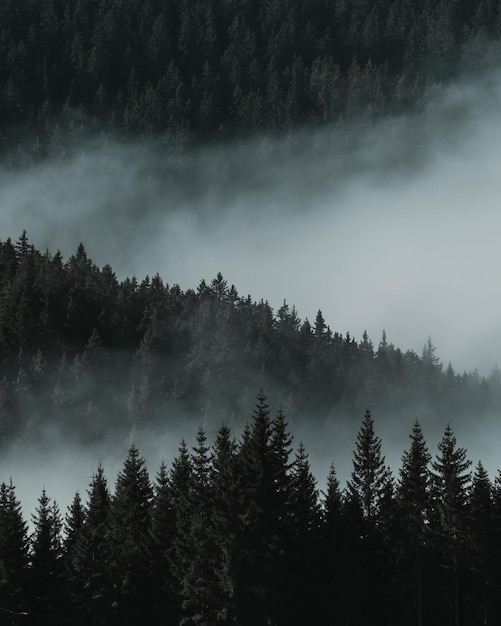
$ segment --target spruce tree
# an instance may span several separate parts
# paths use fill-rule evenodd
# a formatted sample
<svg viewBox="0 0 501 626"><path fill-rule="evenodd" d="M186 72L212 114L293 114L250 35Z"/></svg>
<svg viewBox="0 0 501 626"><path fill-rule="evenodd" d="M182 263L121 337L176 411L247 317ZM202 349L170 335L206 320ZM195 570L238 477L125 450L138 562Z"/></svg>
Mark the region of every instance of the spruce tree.
<svg viewBox="0 0 501 626"><path fill-rule="evenodd" d="M80 594L80 576L78 560L78 555L80 544L82 540L82 530L85 519L85 510L79 493L77 491L65 517L63 550L64 552L64 568L66 588L66 593L71 605L68 609L68 618L74 624L81 624L84 620L84 614L79 606L77 600Z"/></svg>
<svg viewBox="0 0 501 626"><path fill-rule="evenodd" d="M218 612L217 599L218 595L216 573L217 565L216 558L217 550L213 527L212 497L209 472L210 464L209 449L206 443L206 435L202 427L197 434L197 443L191 458L191 479L187 496L187 502L189 509L189 517L182 526L177 527L177 542L187 542L182 551L187 558L184 563L180 563L183 570L180 581L182 590L182 618L179 626L210 626L216 622Z"/></svg>
<svg viewBox="0 0 501 626"><path fill-rule="evenodd" d="M283 494L277 491L275 481L277 470L276 460L277 456L272 443L272 428L269 411L265 396L261 392L257 398L251 425L244 433L239 453L240 492L239 513L239 552L237 596L237 612L236 621L243 626L263 626L269 623L279 623L284 608L281 596L281 582L285 565L282 534L284 521L280 516L283 506Z"/></svg>
<svg viewBox="0 0 501 626"><path fill-rule="evenodd" d="M33 519L34 530L31 539L31 613L37 624L51 626L65 623L65 601L64 584L63 553L61 537L62 523L61 516L57 504L48 497L43 488Z"/></svg>
<svg viewBox="0 0 501 626"><path fill-rule="evenodd" d="M237 472L237 445L228 427L224 424L218 431L212 450L211 461L211 474L210 481L212 486L213 502L213 528L216 551L215 568L215 574L217 582L217 623L226 626L234 623L236 614L237 561L238 543L238 506L239 478Z"/></svg>
<svg viewBox="0 0 501 626"><path fill-rule="evenodd" d="M161 622L167 626L176 623L177 608L174 581L171 569L170 562L174 539L175 525L175 514L172 503L169 476L166 464L162 461L155 480L151 517L152 553L151 558L154 571L153 579L155 591L154 596L155 607L154 611L156 622Z"/></svg>
<svg viewBox="0 0 501 626"><path fill-rule="evenodd" d="M111 505L112 570L115 578L115 598L117 617L121 624L134 626L141 621L148 621L153 617L152 578L152 570L150 559L152 546L151 531L151 509L153 492L144 460L140 455L136 444L131 444L123 468L117 478Z"/></svg>
<svg viewBox="0 0 501 626"><path fill-rule="evenodd" d="M182 582L186 569L186 563L190 562L191 546L185 539L186 529L190 526L191 504L190 491L192 483L192 469L190 456L186 442L182 440L180 444L178 456L174 459L169 475L169 488L174 530L173 545L169 555L169 564L175 583L173 587L175 602L173 607L176 614L175 624L179 623L182 616L181 606L183 589Z"/></svg>
<svg viewBox="0 0 501 626"><path fill-rule="evenodd" d="M15 489L11 479L9 484L4 483L0 484L0 603L1 621L5 619L6 624L17 624L17 615L27 615L28 607L27 597L28 591L29 562L27 525L23 518L20 504L15 495Z"/></svg>
<svg viewBox="0 0 501 626"><path fill-rule="evenodd" d="M411 448L403 454L397 491L397 498L400 517L399 531L401 556L400 577L405 582L410 579L410 584L402 585L402 594L404 589L409 589L408 598L401 598L400 603L406 615L411 606L411 614L416 614L415 623L419 626L424 624L423 585L427 578L426 571L426 544L425 537L431 505L430 494L430 475L429 464L431 460L431 456L426 446L420 425L416 420L411 435Z"/></svg>
<svg viewBox="0 0 501 626"><path fill-rule="evenodd" d="M320 539L320 526L321 514L316 481L311 471L304 445L300 442L292 470L292 496L291 500L292 530L291 542L285 548L290 557L286 560L291 564L289 597L288 603L291 610L288 621L289 624L308 625L315 624L320 617L317 612L319 603L318 589L320 582L318 577L320 561L319 545Z"/></svg>
<svg viewBox="0 0 501 626"><path fill-rule="evenodd" d="M346 544L345 538L342 532L343 528L342 516L343 510L343 500L339 482L334 465L331 464L327 478L326 490L323 494L321 529L321 552L323 556L320 562L319 570L320 590L320 612L327 626L335 626L338 622L341 611L341 602L345 571L344 562L344 551Z"/></svg>
<svg viewBox="0 0 501 626"><path fill-rule="evenodd" d="M388 470L385 464L385 459L381 452L381 439L374 434L374 423L370 411L367 410L357 437L353 460L353 468L348 486L351 496L359 500L365 519L370 523L375 523L379 510L379 504Z"/></svg>
<svg viewBox="0 0 501 626"><path fill-rule="evenodd" d="M489 624L494 623L491 609L496 592L495 590L496 572L498 568L498 554L496 543L497 529L495 523L493 493L493 487L483 464L479 461L476 466L473 477L468 507L468 543L469 551L468 558L471 575L470 603L471 609L469 616L470 623Z"/></svg>
<svg viewBox="0 0 501 626"><path fill-rule="evenodd" d="M461 621L461 592L465 563L467 507L468 488L472 479L468 470L472 462L466 458L466 450L457 446L457 441L449 424L438 446L439 452L432 464L432 508L431 527L433 544L438 558L437 565L438 588L444 589L443 598L436 598L434 609L438 613L440 604L444 608L443 619L445 624L449 623L458 626Z"/></svg>
<svg viewBox="0 0 501 626"><path fill-rule="evenodd" d="M354 620L370 620L374 624L384 624L386 620L385 573L386 565L383 557L384 547L381 523L381 506L390 479L389 470L381 453L381 439L375 435L373 419L369 410L367 410L357 437L353 460L353 469L348 485L347 512L350 516L345 518L345 524L353 515L353 530L359 526L358 507L362 515L362 523L357 535L352 535L353 547L360 561L347 564L347 569L351 570L350 577L357 578L361 593L366 595L366 603L363 608L351 598L349 602L349 612ZM350 598L352 590L346 589ZM355 566L358 576L352 571ZM371 607L369 613L367 606Z"/></svg>
<svg viewBox="0 0 501 626"><path fill-rule="evenodd" d="M66 555L66 563L69 570L73 591L73 611L85 623L91 622L97 626L107 624L111 618L111 606L113 599L113 584L110 509L110 495L103 467L100 463L93 475L87 493L87 501L84 507L84 520Z"/></svg>

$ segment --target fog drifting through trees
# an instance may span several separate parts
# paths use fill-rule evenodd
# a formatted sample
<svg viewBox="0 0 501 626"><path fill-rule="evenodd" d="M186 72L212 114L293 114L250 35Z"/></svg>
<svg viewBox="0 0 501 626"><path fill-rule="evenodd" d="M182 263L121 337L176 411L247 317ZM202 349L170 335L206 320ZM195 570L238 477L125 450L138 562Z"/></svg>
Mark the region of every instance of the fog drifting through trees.
<svg viewBox="0 0 501 626"><path fill-rule="evenodd" d="M501 304L497 291L501 218L498 210L501 132L496 121L500 97L499 75L493 73L481 81L453 85L427 106L424 113L344 130L325 128L315 135L305 130L286 140L258 138L165 160L154 147L109 138L73 147L66 158L42 163L25 170L0 172L0 231L2 239L16 238L24 227L37 248L59 249L68 257L82 240L92 260L100 266L110 262L119 277L160 274L166 281L190 288L222 271L227 281L236 285L240 294L268 300L275 310L286 300L297 307L300 317L312 320L319 308L332 329L360 339L365 328L377 346L383 328L394 345L419 352L430 335L444 366L451 360L456 371L477 369L487 376L501 355ZM308 429L295 435L304 440L319 479L324 480L329 463L334 460L341 473L349 465L358 423L351 424L347 431L330 433L332 441ZM456 433L474 461L480 457L492 472L497 468L495 437L490 433L466 433L457 428ZM34 486L33 502L43 483L64 506L77 485L82 485L99 460L110 451L92 453L65 492L40 468L40 485ZM385 433L384 416L374 415L390 461L398 463L416 414L404 415L399 429ZM143 450L154 466L177 447L180 432L159 437L158 451ZM29 500L22 473L12 458L2 463L2 477L12 474L23 502ZM69 476L64 455L55 467L53 449L45 459L57 476ZM105 468L111 477L122 460L119 452L113 460L105 458ZM438 439L443 424L425 435L430 442ZM76 456L71 444L64 443L71 462ZM192 441L194 429L181 435Z"/></svg>
<svg viewBox="0 0 501 626"><path fill-rule="evenodd" d="M24 227L37 247L59 248L67 257L82 240L90 256L99 266L109 262L120 277L159 273L167 281L188 289L220 272L243 293L268 300L275 309L286 300L297 307L300 317L313 319L319 307L331 328L360 337L365 328L376 343L384 328L394 345L419 352L430 334L444 365L451 361L456 371L477 369L486 376L499 359L501 340L498 332L501 307L496 289L499 254L497 239L501 219L497 209L500 135L496 121L499 98L499 76L493 73L483 80L450 87L428 106L424 115L383 121L374 126L362 126L346 133L324 128L314 139L306 130L289 140L255 139L232 146L206 149L175 162L144 146L111 140L76 146L67 158L34 166L27 171L2 172L0 190L0 233L15 238Z"/></svg>

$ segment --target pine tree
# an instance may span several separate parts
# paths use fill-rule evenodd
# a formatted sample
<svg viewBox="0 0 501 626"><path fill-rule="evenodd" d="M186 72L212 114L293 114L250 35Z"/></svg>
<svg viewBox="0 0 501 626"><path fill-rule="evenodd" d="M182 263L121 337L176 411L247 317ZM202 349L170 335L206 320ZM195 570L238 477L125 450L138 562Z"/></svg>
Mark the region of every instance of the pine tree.
<svg viewBox="0 0 501 626"><path fill-rule="evenodd" d="M180 580L182 592L182 608L183 616L180 622L180 626L209 626L216 622L218 610L217 604L216 555L217 551L213 528L211 488L209 481L210 458L204 430L200 428L197 434L197 445L191 458L191 479L186 501L190 517L184 521L183 526L177 527L177 539L178 545L183 542L182 553L187 559L181 563L182 573Z"/></svg>
<svg viewBox="0 0 501 626"><path fill-rule="evenodd" d="M153 492L144 460L140 455L136 445L131 444L122 470L118 475L111 504L112 569L115 580L115 597L117 617L124 626L128 624L135 626L139 621L147 621L152 618L153 609L152 588L152 572L150 557L152 548L151 531L151 509Z"/></svg>
<svg viewBox="0 0 501 626"><path fill-rule="evenodd" d="M358 584L367 598L367 606L371 606L370 613L350 599L349 608L354 619L369 620L374 624L384 624L386 620L386 597L385 586L387 582L385 575L386 564L383 557L384 545L381 523L382 504L390 479L390 474L381 451L381 439L375 435L373 422L370 411L366 410L357 438L353 461L353 470L348 485L347 513L354 517L352 522L354 529L359 528L358 535L354 535L352 548L360 559L356 566L357 571L361 572L358 578ZM361 527L357 516L359 507L363 517ZM355 565L348 562L348 569L352 569ZM349 598L352 590L347 590ZM345 522L350 518L345 516Z"/></svg>
<svg viewBox="0 0 501 626"><path fill-rule="evenodd" d="M74 604L86 622L91 622L97 625L104 625L110 621L112 596L112 575L111 568L112 560L110 505L111 499L103 466L99 464L96 471L92 477L87 493L87 500L84 511L85 518L77 540L72 550L72 557L71 566L74 572L75 582Z"/></svg>
<svg viewBox="0 0 501 626"><path fill-rule="evenodd" d="M61 539L62 521L57 504L51 501L44 489L38 500L38 506L33 517L34 530L31 539L31 612L37 624L51 626L64 623L65 609L64 603L63 552Z"/></svg>
<svg viewBox="0 0 501 626"><path fill-rule="evenodd" d="M154 571L153 578L154 582L155 620L167 625L176 623L175 618L177 614L177 599L175 593L175 584L171 570L170 561L174 541L175 523L175 512L173 508L168 470L164 462L162 460L154 485L154 492L151 516L152 550L151 560Z"/></svg>
<svg viewBox="0 0 501 626"><path fill-rule="evenodd" d="M284 574L285 561L281 545L284 520L279 516L283 509L283 494L277 492L275 480L277 469L276 462L277 456L272 444L272 429L268 407L265 396L261 392L257 398L251 425L244 433L239 454L240 492L239 556L236 597L237 613L236 621L244 626L259 626L280 621L280 615L283 610L281 599L281 578Z"/></svg>
<svg viewBox="0 0 501 626"><path fill-rule="evenodd" d="M229 428L224 424L218 431L212 452L211 461L211 474L210 481L212 486L213 502L213 527L216 552L215 565L215 574L217 582L217 623L226 626L234 623L236 612L237 562L238 540L238 506L239 478L237 474L237 445L232 436Z"/></svg>
<svg viewBox="0 0 501 626"><path fill-rule="evenodd" d="M362 425L357 436L356 447L353 460L353 470L351 474L351 479L348 483L348 488L352 497L357 498L360 502L364 516L369 523L375 523L378 513L379 504L383 491L384 481L388 471L385 462L385 458L381 454L381 439L374 434L374 423L369 409L365 413Z"/></svg>
<svg viewBox="0 0 501 626"><path fill-rule="evenodd" d="M397 493L398 504L400 516L401 554L402 563L400 577L405 580L407 576L407 569L413 582L409 602L411 606L415 606L416 624L422 626L424 610L423 603L423 584L426 579L426 568L423 559L425 548L425 535L431 506L430 493L430 475L429 464L431 460L431 456L426 446L420 425L416 420L411 435L411 448L403 454Z"/></svg>
<svg viewBox="0 0 501 626"><path fill-rule="evenodd" d="M344 568L343 559L346 542L343 533L343 522L342 518L343 508L343 500L334 465L331 464L327 478L326 490L323 494L321 534L321 549L323 557L320 563L319 573L320 587L320 613L328 626L335 626L338 622L341 613L340 606L344 581Z"/></svg>
<svg viewBox="0 0 501 626"><path fill-rule="evenodd" d="M468 489L471 479L468 469L472 463L466 457L466 449L457 447L457 441L449 424L438 446L439 453L432 465L432 507L431 529L434 536L433 541L438 559L442 581L440 587L446 591L441 601L446 612L443 618L445 623L450 623L459 626L461 613L460 599L462 578L464 567L466 527L466 511Z"/></svg>
<svg viewBox="0 0 501 626"><path fill-rule="evenodd" d="M74 624L79 624L84 622L84 615L77 603L73 601L79 597L80 591L80 580L78 562L78 555L80 544L82 540L82 530L85 519L85 510L79 492L77 492L69 508L65 517L63 546L64 550L64 563L66 586L66 592L71 603L71 606L68 612L68 618Z"/></svg>
<svg viewBox="0 0 501 626"><path fill-rule="evenodd" d="M320 560L319 548L321 515L316 480L311 471L307 455L304 446L300 442L293 467L291 483L292 487L291 509L292 521L292 541L285 548L291 555L290 594L289 604L291 611L287 623L308 626L318 622L318 589L320 582L318 575Z"/></svg>
<svg viewBox="0 0 501 626"><path fill-rule="evenodd" d="M496 538L497 530L495 525L493 492L493 488L483 464L479 460L474 472L470 497L468 507L468 534L469 552L468 559L471 570L471 596L470 605L473 609L469 616L470 623L492 624L491 606L495 595L495 576L498 560L496 552Z"/></svg>
<svg viewBox="0 0 501 626"><path fill-rule="evenodd" d="M17 615L26 615L28 608L27 600L29 571L28 542L27 525L23 518L20 504L15 495L15 489L11 479L9 484L4 483L0 484L0 611L6 624L17 624Z"/></svg>

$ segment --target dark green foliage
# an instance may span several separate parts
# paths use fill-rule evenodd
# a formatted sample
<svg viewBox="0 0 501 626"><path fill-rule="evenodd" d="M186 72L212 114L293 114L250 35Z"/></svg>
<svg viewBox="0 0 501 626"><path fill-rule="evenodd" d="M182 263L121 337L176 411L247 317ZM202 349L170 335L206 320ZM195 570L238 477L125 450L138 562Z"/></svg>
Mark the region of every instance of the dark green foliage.
<svg viewBox="0 0 501 626"><path fill-rule="evenodd" d="M92 478L85 505L77 493L67 512L63 531L58 508L43 491L33 518L34 529L30 544L12 483L0 485L0 620L2 624L94 624L104 626L135 624L176 626L185 625L244 624L287 626L311 624L392 625L497 624L500 612L499 591L501 584L499 527L500 513L499 477L492 484L482 464L478 463L471 481L465 449L458 448L451 427L446 429L430 474L430 457L418 422L413 426L410 449L403 454L397 485L385 467L370 415L367 411L357 441L353 475L343 493L332 466L321 503L305 448L300 443L294 461L290 461L291 439L283 410L272 421L264 395L259 393L251 422L237 442L226 425L221 427L211 447L201 427L191 452L183 441L169 472L162 462L152 488L144 462L135 444L131 446L111 496L101 465ZM353 481L366 467L367 483ZM370 507L362 484L370 485Z"/></svg>
<svg viewBox="0 0 501 626"><path fill-rule="evenodd" d="M122 470L118 475L110 508L110 531L112 551L111 564L114 586L114 608L116 612L116 618L120 624L137 624L140 619L147 621L153 618L152 593L154 589L152 580L151 555L152 551L151 518L153 491L145 464L136 446L132 443Z"/></svg>
<svg viewBox="0 0 501 626"><path fill-rule="evenodd" d="M9 446L15 441L29 443L42 439L47 425L89 444L109 434L122 439L134 429L156 433L166 424L186 415L202 416L212 428L220 418L240 426L247 406L252 402L255 386L272 387L293 421L307 418L312 424L323 423L327 416L355 417L369 404L380 414L406 415L411 406L421 405L425 422L451 414L466 420L473 410L481 418L500 408L501 378L494 374L485 380L474 374L456 375L451 366L445 370L438 363L430 341L420 357L413 352L403 353L383 338L376 352L366 332L361 340L331 332L319 311L314 324L300 320L295 309L285 304L275 313L267 303L241 297L220 275L208 283L202 280L196 292L165 284L158 275L139 282L134 278L119 282L110 267L96 268L81 245L65 264L59 254L39 253L22 233L17 243L0 241L0 446Z"/></svg>
<svg viewBox="0 0 501 626"><path fill-rule="evenodd" d="M81 515L79 504L76 508L74 501L70 519L72 525L67 527L65 546L66 550L65 559L69 583L73 600L72 605L73 619L77 623L85 623L91 620L96 624L106 624L110 618L113 586L114 584L110 567L112 560L110 505L110 496L103 467L99 465L87 490L88 498L83 511L83 522L79 519Z"/></svg>
<svg viewBox="0 0 501 626"><path fill-rule="evenodd" d="M29 564L27 527L22 515L20 504L15 495L15 489L11 480L9 484L1 483L0 489L0 603L3 609L16 613L25 613L29 608L26 592L28 585L29 575L28 564Z"/></svg>
<svg viewBox="0 0 501 626"><path fill-rule="evenodd" d="M429 551L427 547L427 526L431 511L430 478L429 464L431 459L419 424L416 420L411 435L411 448L403 454L397 491L397 508L399 515L398 533L400 542L400 557L397 571L402 583L400 588L401 600L397 605L397 611L400 606L415 606L413 623L419 626L425 623L424 615L428 613L425 601L427 582L429 578Z"/></svg>
<svg viewBox="0 0 501 626"><path fill-rule="evenodd" d="M30 588L31 600L30 613L37 624L44 625L65 624L64 566L62 540L62 521L57 504L48 497L44 489L38 501L38 505L33 520L34 529L31 539L31 549Z"/></svg>
<svg viewBox="0 0 501 626"><path fill-rule="evenodd" d="M441 593L441 602L443 609L441 616L445 623L459 625L463 611L462 601L465 586L467 555L467 501L471 478L468 469L472 463L466 457L466 450L457 446L457 441L449 424L438 446L439 453L432 465L432 512L430 524L431 541L436 554L435 561L438 565L435 575L439 583L438 588Z"/></svg>
<svg viewBox="0 0 501 626"><path fill-rule="evenodd" d="M195 138L205 140L263 131L286 132L300 124L385 115L389 111L400 111L424 94L431 83L453 79L459 62L478 70L485 44L497 40L500 34L497 4L476 0L465 3L449 2L408 4L407 0L377 3L334 3L324 0L306 3L297 0L216 4L208 0L129 3L79 2L68 4L46 0L26 0L15 7L6 1L0 9L1 36L0 43L0 131L12 145L17 139L16 127L29 125L34 132L32 154L60 155L64 150L64 129L73 137L82 135L83 112L90 128L122 129L146 136L162 136L162 141L182 150Z"/></svg>
<svg viewBox="0 0 501 626"><path fill-rule="evenodd" d="M353 460L353 469L349 483L350 496L359 501L364 516L370 524L376 522L384 489L384 483L388 470L385 464L385 459L381 452L381 439L375 435L374 424L370 411L367 410L361 427L357 436L356 448Z"/></svg>

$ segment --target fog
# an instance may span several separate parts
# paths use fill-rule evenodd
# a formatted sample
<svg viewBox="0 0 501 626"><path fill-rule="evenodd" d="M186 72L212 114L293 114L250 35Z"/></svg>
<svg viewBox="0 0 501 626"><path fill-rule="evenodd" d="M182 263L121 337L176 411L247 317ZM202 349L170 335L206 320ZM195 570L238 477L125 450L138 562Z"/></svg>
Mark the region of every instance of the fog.
<svg viewBox="0 0 501 626"><path fill-rule="evenodd" d="M168 155L159 148L122 139L99 139L72 146L64 157L22 170L0 170L0 237L16 239L24 228L34 246L71 255L81 240L96 265L110 264L119 278L160 274L167 283L178 283L183 289L196 288L202 278L210 280L219 272L244 296L268 300L275 309L285 301L296 306L299 317L313 319L320 308L331 329L360 338L365 328L377 347L384 328L391 344L420 353L429 335L443 364L451 362L456 371L477 369L484 376L501 360L501 299L499 288L501 213L497 202L501 194L500 74L493 74L441 90L417 113L351 129L335 128L299 131L293 138L256 138L182 155ZM121 442L114 457L109 451L96 451L76 466L77 451L47 459L57 477L67 477L67 491L56 497L49 478L40 473L40 485L31 485L38 496L42 485L66 506L77 488L84 491L101 455L111 486L125 456L126 444ZM357 423L346 434L335 433L341 455L328 457L327 444L304 438L318 476L324 477L332 460L348 475ZM407 443L415 415L403 419L400 429L382 434L388 458L396 465ZM162 455L170 462L179 442L179 433L169 433L155 451L148 453L152 475ZM477 433L470 458L485 460L496 453L492 440ZM21 497L28 492L22 467L11 471ZM440 435L424 433L434 454ZM8 479L9 468L3 467L1 479ZM192 442L196 432L184 434Z"/></svg>

